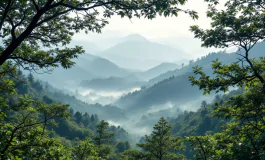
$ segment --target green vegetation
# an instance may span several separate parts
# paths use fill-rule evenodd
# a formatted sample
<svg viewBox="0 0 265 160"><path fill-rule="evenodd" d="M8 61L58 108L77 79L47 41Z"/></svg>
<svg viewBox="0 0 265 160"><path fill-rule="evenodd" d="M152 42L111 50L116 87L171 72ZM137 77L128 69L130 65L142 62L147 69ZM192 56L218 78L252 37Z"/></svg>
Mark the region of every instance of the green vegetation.
<svg viewBox="0 0 265 160"><path fill-rule="evenodd" d="M185 147L181 138L182 137L177 137L172 134L171 130L171 126L162 116L158 122L158 123L154 125L152 134L149 136L146 135L142 143L138 143L137 145L141 150L142 151L136 150L128 150L120 154L120 158L127 160L136 160L140 159L145 160L169 160L186 159L185 156L179 153L178 152L185 149Z"/></svg>
<svg viewBox="0 0 265 160"><path fill-rule="evenodd" d="M211 23L212 28L208 30L203 30L196 26L192 26L191 29L194 33L196 38L200 38L203 42L203 46L209 47L211 46L220 47L235 46L239 48L238 53L240 57L237 62L234 62L228 65L223 64L217 60L213 61L212 65L214 77L207 76L200 67L194 67L194 72L198 79L193 76L190 79L193 85L198 85L206 94L212 91L227 91L230 86L244 87L244 93L229 98L224 104L218 104L213 113L214 116L225 119L230 119L231 121L223 126L221 131L213 134L209 134L202 136L187 137L186 139L190 142L196 152L195 157L199 159L261 159L265 159L264 119L265 115L264 104L265 88L264 71L265 67L264 62L264 56L257 59L250 58L249 54L251 50L259 41L264 40L264 32L263 19L265 15L262 8L265 6L264 2L259 1L255 2L251 1L229 1L226 3L227 9L224 11L218 11L215 9L216 1L209 7L208 16L214 21Z"/></svg>
<svg viewBox="0 0 265 160"><path fill-rule="evenodd" d="M171 132L171 127L163 117L162 117L154 127L154 130L150 136L145 136L145 143L142 143L136 144L145 151L149 156L159 160L168 159L168 160L173 159L185 159L184 155L176 154L176 152L184 149L185 148L182 141L180 137L174 137Z"/></svg>
<svg viewBox="0 0 265 160"><path fill-rule="evenodd" d="M5 99L1 99L1 114L1 150L1 159L20 157L31 158L40 157L41 159L60 158L65 159L77 156L93 156L98 157L98 152L96 144L91 140L97 137L97 131L100 127L100 122L99 117L95 114L89 115L86 111L83 115L80 111L74 112L74 109L68 109L69 105L65 105L49 97L47 90L51 90L50 86L43 87L41 81L36 81L31 73L27 78L18 70L15 75L16 79L9 77L12 82L10 85L16 86L11 93L1 92L2 97L8 97ZM128 133L120 127L110 126L105 122L105 129L113 133L113 136L111 146L112 150L116 150L115 146L125 141L129 140ZM85 148L88 150L83 153L92 153L88 155L75 155L83 152L76 152L77 148ZM23 94L26 96L18 96L18 94ZM8 104L10 108L7 107Z"/></svg>
<svg viewBox="0 0 265 160"><path fill-rule="evenodd" d="M72 157L83 159L92 159L97 158L101 151L93 148L92 142L88 139L80 142L76 140L78 144L72 149L63 143L69 142L65 138L62 144L63 138L57 138L56 134L68 134L60 132L60 130L54 131L48 129L60 124L61 121L65 122L66 130L70 129L75 131L80 135L75 137L89 136L89 129L81 126L83 114L77 112L74 116L75 120L69 120L69 105L50 99L48 95L45 96L45 91L40 83L34 80L33 76L30 74L27 81L18 68L31 71L40 72L52 71L52 68L61 66L66 69L71 67L75 64L71 59L76 58L83 52L82 47L78 46L71 48L65 46L69 44L74 33L83 30L87 32L91 31L98 32L108 23L108 19L114 15L118 15L122 17L145 17L149 19L155 18L157 14L165 16L176 15L179 11L183 11L176 7L180 5L184 5L186 1L97 1L75 0L74 1L48 0L31 1L25 0L9 0L0 2L0 34L1 38L0 55L0 117L1 121L0 126L0 159L68 159ZM196 12L191 11L185 11L195 18L197 18ZM103 11L103 17L100 13L99 10ZM76 16L70 14L75 12ZM82 149L78 153L77 149ZM107 123L105 123L105 128L107 127ZM80 122L80 126L76 125Z"/></svg>
<svg viewBox="0 0 265 160"><path fill-rule="evenodd" d="M0 2L0 35L1 39L0 54L0 159L63 159L98 160L102 159L115 160L161 160L192 159L215 160L220 159L261 160L265 158L265 60L260 42L264 40L265 1L247 1L243 0L227 1L225 10L216 10L217 0L206 0L209 4L208 17L212 19L211 29L204 30L197 26L193 26L189 29L194 33L196 38L201 39L204 47L227 47L234 46L238 48L237 52L230 55L220 52L211 54L196 61L191 60L189 65L160 76L150 81L150 86L144 86L141 91L137 91L122 97L116 104L125 106L127 112L140 111L147 111L153 104L162 104L175 98L179 103L189 101L203 92L191 87L188 77L192 84L203 90L205 94L227 92L232 86L237 88L222 96L217 94L213 102L203 101L197 104L199 109L195 112L191 111L186 111L175 117L160 118L158 123L154 125L152 133L142 138L134 149L129 143L130 138L128 133L119 126L110 126L107 120L127 120L123 110L111 105L87 104L50 86L42 81L36 80L31 73L26 77L21 70L48 72L57 67L68 69L74 65L73 58L77 58L83 51L81 47L67 48L74 33L82 30L99 32L108 23L108 19L115 15L123 17L145 17L149 19L155 18L157 14L165 16L176 15L179 11L183 11L190 14L193 18L198 18L194 11L186 11L179 9L179 5L184 5L186 0L163 1L159 0L147 1L126 1L46 0L9 0ZM212 67L202 68L208 62L212 60ZM227 60L222 63L218 58ZM193 74L189 72L193 66ZM148 119L145 115L141 120ZM73 12L78 16L71 16Z"/></svg>

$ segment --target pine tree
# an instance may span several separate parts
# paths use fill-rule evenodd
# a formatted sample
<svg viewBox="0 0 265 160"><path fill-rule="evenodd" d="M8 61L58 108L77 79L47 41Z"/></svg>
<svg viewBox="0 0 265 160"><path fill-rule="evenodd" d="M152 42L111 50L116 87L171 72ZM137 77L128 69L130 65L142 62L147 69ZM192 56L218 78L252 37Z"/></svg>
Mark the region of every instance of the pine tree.
<svg viewBox="0 0 265 160"><path fill-rule="evenodd" d="M113 149L111 145L110 147L111 139L114 135L112 132L108 132L109 127L109 123L103 120L97 125L96 135L94 139L95 143L95 144L97 147L98 156L103 158L107 158L111 153Z"/></svg>
<svg viewBox="0 0 265 160"><path fill-rule="evenodd" d="M203 102L202 100L201 107L204 108L207 106L207 102L204 100Z"/></svg>
<svg viewBox="0 0 265 160"><path fill-rule="evenodd" d="M28 76L28 80L32 86L33 83L34 85L35 79L34 81L34 77L31 72Z"/></svg>
<svg viewBox="0 0 265 160"><path fill-rule="evenodd" d="M78 111L79 112L76 112L74 116L76 120L76 121L78 124L82 122L83 119L82 114L82 113Z"/></svg>
<svg viewBox="0 0 265 160"><path fill-rule="evenodd" d="M136 145L143 149L143 151L150 153L151 156L156 159L161 160L178 159L182 159L186 158L183 155L179 154L175 154L175 152L179 151L184 149L184 145L180 137L174 137L172 134L171 129L171 125L162 117L154 127L153 126L154 130L150 136L145 135L145 142Z"/></svg>

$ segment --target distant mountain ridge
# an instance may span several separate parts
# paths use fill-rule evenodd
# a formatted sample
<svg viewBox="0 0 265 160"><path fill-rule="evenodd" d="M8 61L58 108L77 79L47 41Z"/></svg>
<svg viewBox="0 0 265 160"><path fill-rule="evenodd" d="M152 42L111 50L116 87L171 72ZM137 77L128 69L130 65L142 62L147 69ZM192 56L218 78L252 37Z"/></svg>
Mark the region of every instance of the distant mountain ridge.
<svg viewBox="0 0 265 160"><path fill-rule="evenodd" d="M180 68L180 65L173 63L163 63L159 64L159 65L147 70L147 71L142 72L138 73L135 73L136 76L143 79L148 81L149 80L158 76L166 72L174 70Z"/></svg>
<svg viewBox="0 0 265 160"><path fill-rule="evenodd" d="M148 41L147 39L139 34L132 34L127 36L126 36L121 39L120 42L123 43L121 42L131 41L135 41L139 42L143 41L141 42Z"/></svg>
<svg viewBox="0 0 265 160"><path fill-rule="evenodd" d="M146 38L139 35L130 35L126 37L124 37L122 42L102 52L98 53L98 55L107 59L122 67L131 69L135 69L146 70L165 62L173 62L178 61L184 59L189 59L189 55L182 51L172 47L147 40Z"/></svg>
<svg viewBox="0 0 265 160"><path fill-rule="evenodd" d="M130 93L122 97L115 103L114 104L119 107L127 111L128 114L137 113L141 113L146 112L152 108L155 108L155 106L163 105L170 102L176 105L180 105L201 97L202 93L203 92L198 89L198 87L193 87L188 80L188 76L192 75L192 73L186 73L186 74L179 76L166 79L150 87L144 88L143 87L140 91L136 91L132 93Z"/></svg>
<svg viewBox="0 0 265 160"><path fill-rule="evenodd" d="M116 77L111 77L107 78L97 78L90 80L85 80L80 83L80 86L84 88L96 90L109 90L113 91L126 90L133 88L135 88L145 84L145 82L139 81L132 81L128 79L124 78Z"/></svg>
<svg viewBox="0 0 265 160"><path fill-rule="evenodd" d="M129 75L131 72L125 69L119 67L119 66L112 62L107 59L99 57L94 55L88 54L83 54L85 55L81 55L76 61L76 66L78 66L83 69L96 75L98 75L98 77L103 77L105 78L113 76L119 77L123 77Z"/></svg>
<svg viewBox="0 0 265 160"><path fill-rule="evenodd" d="M177 105L181 105L193 100L198 99L202 96L202 93L197 86L191 86L191 83L188 79L189 76L194 75L192 72L193 66L197 66L203 67L203 70L207 75L212 76L212 67L211 65L212 61L218 59L225 64L229 64L236 61L239 56L235 53L218 52L216 53L211 53L206 56L204 56L196 61L191 63L187 65L182 68L167 72L150 80L140 91L136 91L128 94L120 98L115 104L117 106L127 111L127 113L131 113L135 112L142 113L148 111L152 107L158 105L162 105L166 103L171 102ZM250 57L257 58L264 55L265 46L265 42L261 42L256 45L250 53Z"/></svg>
<svg viewBox="0 0 265 160"><path fill-rule="evenodd" d="M90 80L96 78L104 78L112 76L122 77L127 76L131 74L131 72L125 69L119 67L115 64L106 59L94 55L88 54L84 54L79 57L79 58L73 61L77 63L71 68L66 70L61 67L53 69L55 70L50 74L36 74L35 76L40 79L48 82L54 86L61 88L65 88L73 86L77 86L81 81L86 80Z"/></svg>
<svg viewBox="0 0 265 160"><path fill-rule="evenodd" d="M162 74L149 80L149 84L151 85L168 78L173 76L177 76L182 75L187 72L192 72L192 67L197 65L203 68L206 73L211 74L212 72L212 66L211 68L212 61L218 59L225 64L229 64L233 62L237 61L238 55L237 56L236 52L230 53L228 53L224 51L219 51L221 52L217 52L209 53L208 55L200 57L199 61L192 62L191 64L185 65L185 67L183 68L165 72ZM255 45L250 52L249 56L251 57L249 58L257 58L263 56L264 56L265 44L265 42L260 42Z"/></svg>
<svg viewBox="0 0 265 160"><path fill-rule="evenodd" d="M164 73L176 69L180 67L177 64L173 63L179 61L181 56L186 55L183 52L171 47L157 43L152 42L142 36L138 34L130 35L125 37L117 39L118 44L97 55L94 54L96 52L100 50L97 44L95 44L92 42L88 42L87 44L83 41L75 41L70 45L82 45L87 51L87 53L93 53L93 54L85 54L81 55L73 61L77 63L72 68L65 70L60 67L55 69L50 75L35 75L40 79L47 81L53 85L60 88L64 88L78 86L81 81L88 81L100 79L106 79L110 77L114 77L125 78L127 81L142 82L133 84L143 84L142 81L147 81ZM135 70L142 70L140 71L133 71ZM88 48L91 47L91 50Z"/></svg>

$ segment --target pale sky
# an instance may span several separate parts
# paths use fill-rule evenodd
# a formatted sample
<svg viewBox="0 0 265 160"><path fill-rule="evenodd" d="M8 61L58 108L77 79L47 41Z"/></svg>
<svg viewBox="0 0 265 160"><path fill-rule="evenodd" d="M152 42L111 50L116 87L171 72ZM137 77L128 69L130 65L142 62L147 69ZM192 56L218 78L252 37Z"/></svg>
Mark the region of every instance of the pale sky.
<svg viewBox="0 0 265 160"><path fill-rule="evenodd" d="M200 40L193 38L193 34L189 30L190 25L198 25L205 29L210 27L210 19L206 18L207 3L202 0L191 0L184 6L180 7L184 9L186 8L197 11L199 14L199 20L193 20L190 16L183 13L180 13L178 17L158 17L152 20L134 18L130 20L126 18L121 19L121 18L117 16L113 17L109 20L109 24L104 28L101 35L90 33L88 34L80 33L74 36L74 40L82 41L86 41L93 42L103 47L109 47L115 44L115 39L131 34L139 34L145 37L150 40L165 44L181 49L191 55L193 59L209 53L210 52L224 50L222 49L210 48L208 49L199 47L201 46Z"/></svg>

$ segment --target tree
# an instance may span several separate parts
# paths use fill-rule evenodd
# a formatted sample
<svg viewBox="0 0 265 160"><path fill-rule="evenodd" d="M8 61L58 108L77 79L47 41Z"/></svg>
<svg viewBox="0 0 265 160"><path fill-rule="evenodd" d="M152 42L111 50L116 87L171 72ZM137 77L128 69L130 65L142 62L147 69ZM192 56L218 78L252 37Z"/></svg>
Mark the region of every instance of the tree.
<svg viewBox="0 0 265 160"><path fill-rule="evenodd" d="M194 60L190 60L189 62L189 66L190 65L194 63Z"/></svg>
<svg viewBox="0 0 265 160"><path fill-rule="evenodd" d="M85 114L84 113L82 120L83 118L83 124L86 126L88 126L90 122L90 117L88 113L86 111Z"/></svg>
<svg viewBox="0 0 265 160"><path fill-rule="evenodd" d="M35 80L33 75L32 74L31 72L28 76L28 82L29 80L30 84L34 84Z"/></svg>
<svg viewBox="0 0 265 160"><path fill-rule="evenodd" d="M46 125L51 124L53 119L63 117L68 117L67 109L68 105L60 104L50 104L48 105L42 102L35 101L26 96L20 96L18 102L14 101L11 103L14 103L7 108L5 102L1 101L0 113L0 117L1 121L0 126L0 142L1 140L0 149L0 155L1 159L13 159L15 155L19 157L24 156L28 157L35 156L41 157L49 156L43 151L52 149L59 147L57 143L52 139L48 138L46 134Z"/></svg>
<svg viewBox="0 0 265 160"><path fill-rule="evenodd" d="M146 153L136 150L128 150L124 151L124 152L120 154L120 160L151 160L151 158L149 157L151 157L150 153Z"/></svg>
<svg viewBox="0 0 265 160"><path fill-rule="evenodd" d="M146 1L132 0L134 1L127 0L123 1L117 0L89 0L91 1L83 0L30 0L8 0L0 2L0 34L4 45L0 47L0 65L2 65L8 60L12 59L16 64L21 66L25 69L33 70L37 71L37 68L57 67L59 64L65 68L71 67L74 63L70 60L77 57L80 54L84 52L81 47L77 46L74 48L67 48L66 45L69 44L74 33L84 30L86 33L90 31L100 33L102 28L108 24L108 19L115 15L131 18L134 17L144 17L150 19L155 18L157 14L162 15L167 17L172 15L177 16L178 12L184 12L190 14L193 18L197 18L196 12L179 8L180 5L184 5L187 0L174 0L170 1L162 0ZM42 49L45 46L47 50Z"/></svg>
<svg viewBox="0 0 265 160"><path fill-rule="evenodd" d="M112 147L110 146L111 140L110 140L114 135L113 133L109 132L108 133L109 126L108 122L107 122L103 120L97 125L96 136L94 138L95 144L97 148L98 156L103 158L107 158L110 154L112 151Z"/></svg>
<svg viewBox="0 0 265 160"><path fill-rule="evenodd" d="M208 159L253 159L257 160L265 158L265 137L264 139L265 131L264 123L265 112L264 103L265 97L262 91L257 92L257 88L254 87L242 94L237 95L229 99L224 106L219 107L214 111L214 115L220 118L231 119L232 121L226 124L222 127L222 131L213 135L199 136L191 136L186 138L187 141L191 142L191 145L195 147L192 149L197 151L196 156L199 159L207 160Z"/></svg>
<svg viewBox="0 0 265 160"><path fill-rule="evenodd" d="M245 86L249 87L259 82L263 85L263 91L265 94L265 80L262 75L265 69L265 60L263 56L258 59L250 58L250 50L260 41L265 40L265 28L263 24L265 16L264 8L265 6L264 2L258 1L257 2L240 0L236 1L228 1L226 4L226 10L219 11L215 8L216 0L207 0L210 1L214 1L214 5L210 3L210 8L207 13L208 17L212 19L211 29L204 30L196 26L191 26L191 30L194 34L195 38L199 38L203 41L202 46L207 47L222 47L220 48L235 46L233 47L238 47L238 61L230 64L231 65L224 65L216 59L212 65L214 76L216 77L212 78L203 73L201 67L194 67L194 74L200 76L200 78L196 80L195 76L191 76L190 79L193 85L198 85L200 89L204 89L204 93L209 93L214 90L219 91L227 91L229 86L236 86L241 87Z"/></svg>
<svg viewBox="0 0 265 160"><path fill-rule="evenodd" d="M176 153L176 152L184 149L185 148L183 143L180 137L174 137L170 129L171 129L171 125L168 124L166 120L162 117L154 127L153 126L154 130L150 136L145 135L145 141L146 142L137 144L137 146L141 148L144 151L150 153L151 157L152 157L159 160L172 159L177 159L177 158L181 159L185 159L183 155L179 154Z"/></svg>
<svg viewBox="0 0 265 160"><path fill-rule="evenodd" d="M60 103L54 104L47 104L40 100L34 99L26 95L21 95L17 93L17 89L15 83L18 68L23 68L24 70L49 72L55 67L61 66L66 69L72 67L75 63L71 60L84 52L80 46L72 48L67 47L74 33L84 30L86 32L90 31L99 33L113 15L117 15L130 18L135 17L145 17L149 19L155 18L157 14L165 16L177 15L178 12L182 11L187 13L197 19L195 11L183 10L177 7L185 4L186 0L174 0L170 1L162 0L147 1L133 0L125 0L123 1L117 0L39 0L0 0L0 35L1 39L0 52L0 130L1 137L0 152L1 159L10 159L23 157L42 159L51 159L48 155L57 154L56 151L62 151L61 147L54 142L54 139L49 138L46 128L47 124L51 124L55 118L68 118L68 106ZM35 88L41 88L40 83ZM53 153L52 149L56 150Z"/></svg>
<svg viewBox="0 0 265 160"><path fill-rule="evenodd" d="M81 112L77 111L74 116L76 120L76 121L78 124L82 122L83 121L83 117Z"/></svg>
<svg viewBox="0 0 265 160"><path fill-rule="evenodd" d="M74 111L71 107L69 110L70 118L74 117Z"/></svg>
<svg viewBox="0 0 265 160"><path fill-rule="evenodd" d="M204 100L203 102L202 100L201 107L204 108L207 106L207 102Z"/></svg>
<svg viewBox="0 0 265 160"><path fill-rule="evenodd" d="M120 141L122 142L118 142L116 145L116 151L117 153L121 153L125 151L130 149L131 147L128 141Z"/></svg>
<svg viewBox="0 0 265 160"><path fill-rule="evenodd" d="M222 100L221 99L220 95L216 95L214 99L214 102L218 103Z"/></svg>
<svg viewBox="0 0 265 160"><path fill-rule="evenodd" d="M73 148L72 153L72 158L78 160L98 160L101 158L97 157L97 153L95 149L95 147L92 140L87 138L86 140L82 141L80 141L78 145Z"/></svg>
<svg viewBox="0 0 265 160"><path fill-rule="evenodd" d="M30 159L37 157L41 159L49 159L54 154L54 158L65 157L62 155L67 155L63 146L55 139L49 137L46 129L48 125L54 125L53 120L56 118L68 118L68 109L69 105L67 105L60 103L47 104L40 99L34 99L28 95L20 95L16 84L23 83L30 84L25 78L22 83L18 74L20 74L18 70L14 67L10 70L11 65L8 65L11 63L6 63L0 67L1 71L0 78L0 147L0 159L15 159L15 157L19 158L24 156ZM25 87L33 87L29 85ZM4 73L8 71L9 74Z"/></svg>
<svg viewBox="0 0 265 160"><path fill-rule="evenodd" d="M192 146L196 146L192 149L198 152L197 153L195 156L196 159L206 160L210 159L214 159L215 155L216 157L214 147L215 147L217 143L214 137L210 135L205 135L207 136L196 136L186 137L186 141L190 142L191 147ZM218 157L216 158L221 158L219 157Z"/></svg>
<svg viewBox="0 0 265 160"><path fill-rule="evenodd" d="M186 138L191 144L197 152L195 156L199 159L265 159L265 131L264 124L265 111L264 107L265 89L264 73L265 69L264 56L257 59L250 58L252 48L260 41L264 40L265 34L264 20L265 16L264 11L265 3L262 1L248 1L240 0L227 2L225 10L218 11L214 6L219 2L216 0L208 0L210 2L210 9L207 14L213 20L211 29L207 30L200 29L198 26L192 26L191 29L194 33L196 37L201 39L204 47L221 47L238 46L237 54L239 55L238 61L234 62L229 65L225 65L217 60L213 61L212 67L214 76L208 76L198 67L194 67L194 71L195 75L199 75L197 80L194 75L190 79L193 85L197 85L204 90L204 94L214 91L227 91L230 86L244 87L244 92L230 98L220 106L216 106L214 112L214 116L227 119L232 121L222 127L222 132L212 135L188 137Z"/></svg>

